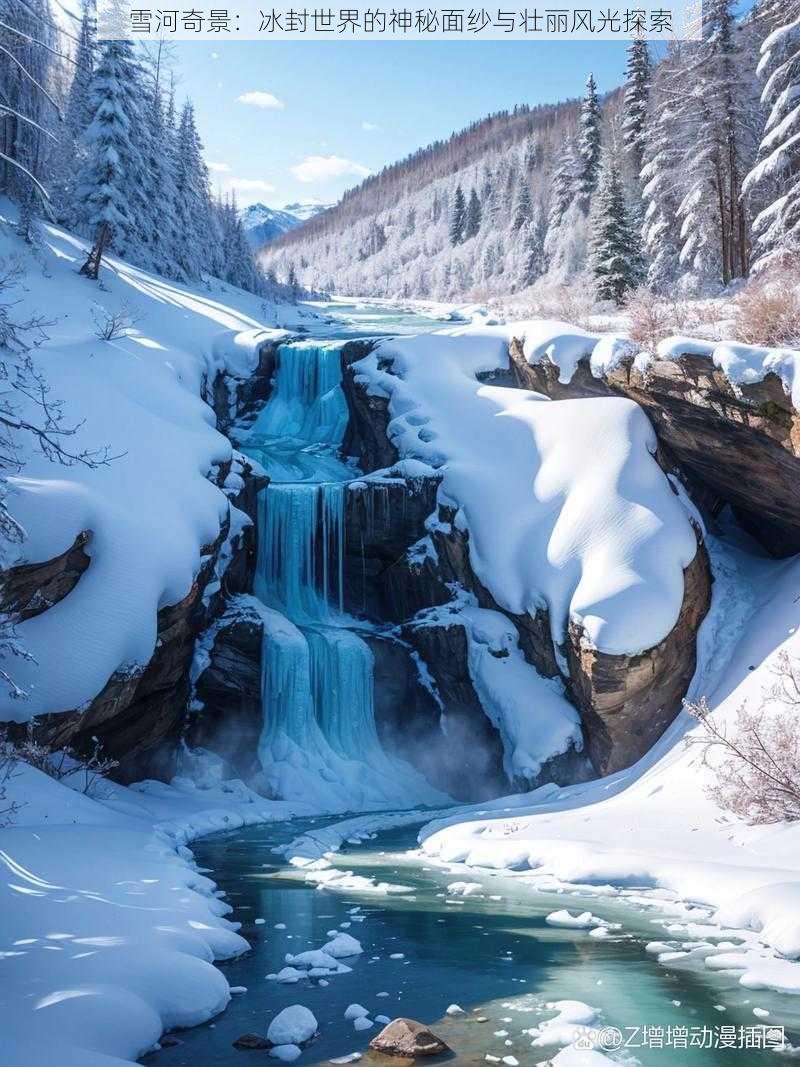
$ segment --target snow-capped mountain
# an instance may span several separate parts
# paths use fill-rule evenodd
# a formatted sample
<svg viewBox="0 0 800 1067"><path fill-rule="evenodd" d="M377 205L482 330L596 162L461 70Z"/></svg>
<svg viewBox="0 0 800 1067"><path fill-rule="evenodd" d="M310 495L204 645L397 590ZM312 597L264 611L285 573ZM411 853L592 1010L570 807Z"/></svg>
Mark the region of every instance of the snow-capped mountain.
<svg viewBox="0 0 800 1067"><path fill-rule="evenodd" d="M326 210L333 205L311 202L296 202L281 209L271 208L261 203L256 203L242 210L241 217L251 247L259 248L272 241L287 231L296 227Z"/></svg>

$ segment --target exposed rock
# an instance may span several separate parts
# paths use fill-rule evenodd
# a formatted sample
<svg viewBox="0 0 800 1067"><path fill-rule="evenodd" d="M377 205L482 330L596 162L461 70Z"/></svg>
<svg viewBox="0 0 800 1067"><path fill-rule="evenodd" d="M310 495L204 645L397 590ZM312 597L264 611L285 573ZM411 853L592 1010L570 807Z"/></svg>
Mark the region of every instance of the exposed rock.
<svg viewBox="0 0 800 1067"><path fill-rule="evenodd" d="M427 1027L417 1021L405 1018L398 1018L389 1023L370 1043L370 1049L386 1054L413 1058L437 1055L451 1051L445 1043Z"/></svg>
<svg viewBox="0 0 800 1067"><path fill-rule="evenodd" d="M567 651L573 698L581 713L588 750L600 774L610 774L631 765L647 752L676 716L696 666L696 633L709 607L711 591L710 570L705 549L701 544L694 559L684 573L684 597L679 619L664 641L639 655L633 656L601 654L585 643L580 632L571 626Z"/></svg>
<svg viewBox="0 0 800 1067"><path fill-rule="evenodd" d="M385 749L407 760L425 775L433 785L460 800L475 801L498 795L507 784L503 769L503 755L499 737L481 708L470 679L466 659L466 644L461 627L453 627L444 634L437 635L408 627L403 634L410 640L403 640L391 635L364 635L375 658L375 716L379 737ZM427 657L437 666L437 676L431 679L436 694L422 684L420 670ZM458 657L441 661L438 655L448 644L447 655L454 651ZM442 729L443 713L447 730ZM439 674L440 661L444 669Z"/></svg>
<svg viewBox="0 0 800 1067"><path fill-rule="evenodd" d="M91 530L84 530L77 535L73 543L66 551L50 560L40 562L19 564L0 574L0 612L20 622L37 616L62 600L70 593L92 561L84 548L91 540L92 534Z"/></svg>
<svg viewBox="0 0 800 1067"><path fill-rule="evenodd" d="M261 667L262 663L263 621L251 597L241 596L234 599L216 626L206 668L198 675L194 690L195 706L189 719L186 739L191 748L209 748L228 762L240 776L247 776L258 770L258 742L262 727Z"/></svg>
<svg viewBox="0 0 800 1067"><path fill-rule="evenodd" d="M389 422L388 401L385 397L370 395L362 385L356 382L353 364L367 355L375 346L375 341L353 341L342 347L342 387L347 403L350 417L342 448L345 453L356 458L362 470L373 471L392 466L398 460L398 452L388 437L387 428Z"/></svg>
<svg viewBox="0 0 800 1067"><path fill-rule="evenodd" d="M524 359L519 341L511 344L511 370L518 384L556 399L589 396L624 395L638 402L648 414L660 441L683 470L723 502L731 503L745 528L776 556L791 555L800 550L800 418L777 375L770 373L761 382L734 386L709 358L692 354L652 361L644 374L634 367L632 358L625 358L615 370L600 378L593 377L587 356L581 359L569 383L558 382L558 369L548 360L532 365Z"/></svg>
<svg viewBox="0 0 800 1067"><path fill-rule="evenodd" d="M218 372L211 385L209 401L216 414L218 427L222 433L227 433L234 422L253 417L270 396L277 366L277 352L280 344L292 338L288 338L277 341L266 341L261 346L256 370L247 378L236 378L222 371Z"/></svg>
<svg viewBox="0 0 800 1067"><path fill-rule="evenodd" d="M265 1050L271 1047L271 1043L264 1036L254 1033L246 1033L235 1039L232 1043L234 1048L241 1050Z"/></svg>

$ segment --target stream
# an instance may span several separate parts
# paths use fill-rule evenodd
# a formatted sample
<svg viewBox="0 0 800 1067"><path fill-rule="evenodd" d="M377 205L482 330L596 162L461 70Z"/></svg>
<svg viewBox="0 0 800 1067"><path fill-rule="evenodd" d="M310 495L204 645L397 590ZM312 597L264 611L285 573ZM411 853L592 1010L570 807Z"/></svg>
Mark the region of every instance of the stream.
<svg viewBox="0 0 800 1067"><path fill-rule="evenodd" d="M198 863L216 879L252 947L246 956L221 965L232 987L246 987L216 1020L180 1034L178 1044L147 1056L143 1062L174 1067L201 1067L268 1062L264 1051L238 1051L232 1042L243 1033L265 1034L271 1018L282 1008L299 1002L315 1013L321 1034L297 1061L304 1066L362 1052L365 1062L404 1063L365 1052L382 1023L357 1031L344 1014L350 1004L364 1005L371 1018L406 1016L428 1023L455 1051L457 1064L535 1065L556 1055L565 1041L533 1046L531 1030L554 1016L546 1002L579 1000L599 1012L593 1026L660 1028L662 1043L666 1028L760 1027L764 1021L752 1009L770 1008L769 1022L785 1022L795 1043L800 1026L790 998L742 989L735 977L694 967L663 967L644 948L663 933L653 911L608 898L530 892L512 876L464 874L433 865L415 852L417 828L388 830L366 843L348 844L331 861L364 879L326 890L284 859L279 849L331 817L246 828L210 837L193 845ZM263 465L272 480L259 499L259 542L255 593L266 609L263 681L265 721L258 747L265 780L278 794L342 813L444 806L448 801L413 768L381 748L374 723L372 654L362 635L366 624L342 610L344 485L361 473L338 455L348 418L341 383L340 347L349 338L435 329L447 324L413 309L401 311L380 303L338 303L320 307L330 318L317 337L281 345L272 394L240 447ZM695 1047L642 1047L642 1034L627 1034L633 1047L613 1053L616 1061L666 1067L773 1061L773 1053L750 1049ZM359 939L364 952L345 960L347 973L283 983L274 977L286 964L286 955L321 948L338 929ZM621 927L605 937L546 924L547 914L565 908L590 911ZM455 896L446 887L464 878L481 886L469 896ZM463 1014L445 1014L453 1002L464 1008ZM403 891L375 891L378 882Z"/></svg>
<svg viewBox="0 0 800 1067"><path fill-rule="evenodd" d="M231 1043L244 1032L265 1033L270 1019L282 1008L300 1002L317 1017L321 1034L297 1062L317 1065L365 1049L381 1024L357 1033L344 1015L349 1004L362 1004L371 1015L406 1016L428 1023L456 1052L455 1064L486 1064L486 1055L512 1056L522 1065L536 1064L558 1053L559 1044L531 1048L532 1036L522 1033L554 1015L543 1004L560 999L580 1000L601 1012L597 1025L667 1027L759 1026L752 1007L791 1000L743 989L733 977L690 968L671 969L658 965L643 946L660 933L650 914L614 901L560 894L532 893L509 877L456 873L432 866L407 851L416 845L416 829L391 830L362 845L347 845L334 862L344 870L411 891L388 893L321 890L271 850L325 821L307 819L217 834L193 845L198 862L213 873L253 949L248 955L221 965L232 987L247 987L216 1020L179 1035L182 1044L146 1058L144 1062L165 1067L219 1067L265 1062L267 1053L237 1051ZM289 985L265 978L285 967L285 955L322 947L332 929L343 929L361 942L363 954L343 960L352 970L322 983L312 978ZM776 1062L772 1053L754 1050L650 1048L633 1047L621 1061L636 1060L645 1067L716 1066L731 1063ZM587 908L610 922L625 922L621 930L599 940L585 931L547 926L544 916L565 906L574 912ZM465 877L484 886L477 894L462 898L447 893L447 886ZM365 1054L362 1062L401 1066L405 1061ZM453 1018L444 1013L455 1002L467 1013Z"/></svg>

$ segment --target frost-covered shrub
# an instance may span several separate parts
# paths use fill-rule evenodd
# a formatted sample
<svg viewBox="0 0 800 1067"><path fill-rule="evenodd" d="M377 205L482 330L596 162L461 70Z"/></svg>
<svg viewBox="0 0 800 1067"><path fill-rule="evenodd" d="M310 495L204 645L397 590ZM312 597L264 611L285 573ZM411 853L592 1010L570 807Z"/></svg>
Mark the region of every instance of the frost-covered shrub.
<svg viewBox="0 0 800 1067"><path fill-rule="evenodd" d="M671 335L685 332L690 317L688 308L679 301L671 300L657 294L645 286L640 286L631 292L624 305L624 310L628 320L628 331L632 340L644 351L655 355L659 342Z"/></svg>
<svg viewBox="0 0 800 1067"><path fill-rule="evenodd" d="M127 335L131 329L139 323L140 317L133 312L127 303L123 302L118 310L111 310L100 305L95 305L92 310L92 317L95 327L95 335L98 340L111 341Z"/></svg>
<svg viewBox="0 0 800 1067"><path fill-rule="evenodd" d="M744 704L738 709L733 727L715 722L705 698L686 707L703 724L703 735L697 739L709 749L721 749L722 757L714 766L715 779L709 793L719 806L753 824L800 820L800 665L784 652L779 655L776 670L778 680L757 709L751 712Z"/></svg>
<svg viewBox="0 0 800 1067"><path fill-rule="evenodd" d="M2 774L3 762L12 765L17 762L24 762L57 781L63 781L71 787L87 795L91 794L98 780L118 766L118 761L103 756L99 741L93 738L93 747L88 753L80 754L66 748L56 749L36 737L36 720L32 719L27 725L24 736L13 740L6 733L0 740L0 778Z"/></svg>
<svg viewBox="0 0 800 1067"><path fill-rule="evenodd" d="M737 338L746 343L765 346L800 346L800 272L784 267L771 270L761 274L747 285L735 300L735 329Z"/></svg>
<svg viewBox="0 0 800 1067"><path fill-rule="evenodd" d="M7 826L11 823L19 809L19 805L8 798L7 784L13 773L17 760L16 754L12 744L0 736L0 828Z"/></svg>

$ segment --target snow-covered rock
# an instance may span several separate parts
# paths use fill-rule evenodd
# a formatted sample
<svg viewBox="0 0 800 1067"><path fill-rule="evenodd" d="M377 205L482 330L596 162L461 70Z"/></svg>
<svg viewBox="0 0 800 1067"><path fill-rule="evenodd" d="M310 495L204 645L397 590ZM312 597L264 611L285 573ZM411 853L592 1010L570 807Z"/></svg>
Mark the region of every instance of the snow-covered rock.
<svg viewBox="0 0 800 1067"><path fill-rule="evenodd" d="M276 1015L272 1020L267 1031L267 1037L275 1046L290 1045L300 1046L309 1041L316 1035L318 1028L317 1020L311 1011L303 1005L295 1004L285 1008Z"/></svg>

